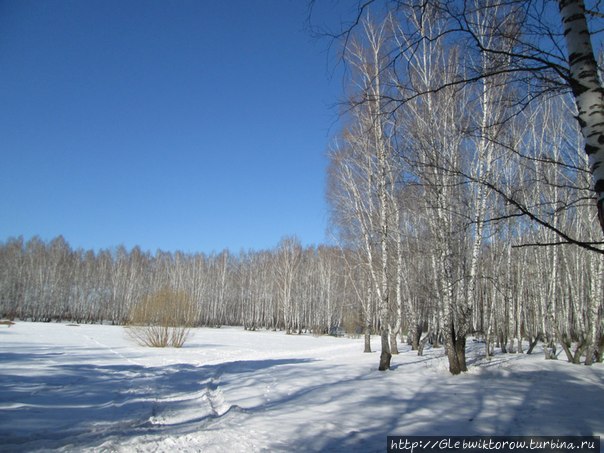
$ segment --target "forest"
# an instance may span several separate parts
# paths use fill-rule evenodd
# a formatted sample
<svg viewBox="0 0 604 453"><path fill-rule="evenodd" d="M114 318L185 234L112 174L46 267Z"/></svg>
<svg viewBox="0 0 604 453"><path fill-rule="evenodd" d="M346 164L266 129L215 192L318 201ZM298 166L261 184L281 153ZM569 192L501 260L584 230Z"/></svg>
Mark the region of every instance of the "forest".
<svg viewBox="0 0 604 453"><path fill-rule="evenodd" d="M381 335L379 370L386 370L402 341L421 353L426 344L444 345L453 375L467 370L466 341L471 336L485 342L487 355L497 346L504 352L530 353L537 342L545 343L546 358L556 358L561 347L568 362L589 364L603 359L604 347L602 232L598 217L599 180L588 128L594 116L582 121L583 105L572 59L568 64L566 37L556 3L488 0L461 2L386 2L387 8L374 11L370 1L359 9L357 20L336 37L348 75L346 101L342 103L342 128L329 146L326 190L334 242L305 248L295 236L285 236L272 250L211 253L151 252L121 247L107 250L73 250L61 236L51 240L12 238L0 245L0 316L27 320L125 324L140 299L168 288L188 294L195 305L195 326L243 325L247 329L273 329L293 333L365 335L365 351L372 351L371 334Z"/></svg>

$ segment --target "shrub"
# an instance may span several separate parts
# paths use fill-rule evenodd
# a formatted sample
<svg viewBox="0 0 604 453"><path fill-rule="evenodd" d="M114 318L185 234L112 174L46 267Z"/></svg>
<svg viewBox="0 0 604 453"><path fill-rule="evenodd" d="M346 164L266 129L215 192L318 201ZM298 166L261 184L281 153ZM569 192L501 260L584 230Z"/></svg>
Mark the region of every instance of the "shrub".
<svg viewBox="0 0 604 453"><path fill-rule="evenodd" d="M127 330L130 336L141 345L153 347L172 347L179 348L183 346L189 334L194 318L194 305L190 297L184 291L176 291L170 288L164 288L142 298L131 310Z"/></svg>

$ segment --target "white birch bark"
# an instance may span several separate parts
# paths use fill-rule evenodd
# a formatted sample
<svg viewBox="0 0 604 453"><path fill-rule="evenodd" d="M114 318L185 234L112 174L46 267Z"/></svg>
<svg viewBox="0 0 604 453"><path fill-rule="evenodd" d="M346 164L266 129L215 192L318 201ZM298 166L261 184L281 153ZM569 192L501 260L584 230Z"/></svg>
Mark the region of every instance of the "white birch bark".
<svg viewBox="0 0 604 453"><path fill-rule="evenodd" d="M598 70L585 15L585 6L583 0L559 0L559 6L568 53L568 57L570 69L570 83L578 111L577 117L585 143L585 151L589 158L589 163L593 178L594 190L597 195L597 205L598 215L601 227L604 232L604 91L598 74Z"/></svg>

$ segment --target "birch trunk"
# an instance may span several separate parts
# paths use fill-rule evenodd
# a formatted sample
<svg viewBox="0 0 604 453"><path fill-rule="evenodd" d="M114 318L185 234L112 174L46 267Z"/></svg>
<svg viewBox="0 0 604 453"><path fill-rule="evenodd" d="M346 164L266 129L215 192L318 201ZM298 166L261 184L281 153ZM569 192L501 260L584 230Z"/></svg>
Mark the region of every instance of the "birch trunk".
<svg viewBox="0 0 604 453"><path fill-rule="evenodd" d="M596 352L597 345L598 317L598 312L602 299L602 275L603 270L602 261L602 257L598 256L593 256L590 261L591 269L591 274L590 291L588 301L587 337L587 345L585 365L592 365Z"/></svg>
<svg viewBox="0 0 604 453"><path fill-rule="evenodd" d="M568 57L570 69L570 83L577 107L578 113L577 117L585 143L585 151L588 156L594 185L594 190L597 195L597 208L600 225L604 232L604 91L598 74L598 70L585 15L585 6L583 0L559 0L559 6L568 53Z"/></svg>

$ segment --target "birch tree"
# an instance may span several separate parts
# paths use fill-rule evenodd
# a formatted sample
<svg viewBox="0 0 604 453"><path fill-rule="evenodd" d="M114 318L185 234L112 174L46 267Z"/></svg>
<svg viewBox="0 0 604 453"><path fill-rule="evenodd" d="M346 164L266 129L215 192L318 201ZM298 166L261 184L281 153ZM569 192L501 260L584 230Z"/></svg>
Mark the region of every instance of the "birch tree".
<svg viewBox="0 0 604 453"><path fill-rule="evenodd" d="M395 190L398 170L394 159L395 155L391 140L394 129L386 114L383 98L388 77L382 66L386 48L387 23L375 23L367 18L362 21L362 36L354 43L346 57L354 71L352 82L353 91L350 102L350 124L343 135L345 144L331 154L333 164L331 172L332 184L340 187L332 191L332 200L338 207L339 212L352 220L349 230L360 241L356 244L363 252L363 263L372 286L371 295L367 294L364 312L366 324L369 319L370 303L374 295L377 302L377 316L381 341L381 352L378 370L389 370L393 350L396 351L396 336L400 328L401 306L400 281L396 279L397 269L402 267L395 247L393 252L398 224Z"/></svg>
<svg viewBox="0 0 604 453"><path fill-rule="evenodd" d="M604 232L604 91L591 41L590 31L587 24L585 6L583 0L558 0L564 35L568 51L569 76L568 80L574 96L578 112L577 118L585 144L584 148L589 160L589 165L593 175L594 190L597 195L597 209L599 221Z"/></svg>
<svg viewBox="0 0 604 453"><path fill-rule="evenodd" d="M275 281L278 286L280 294L279 301L284 326L287 334L291 334L294 327L295 311L295 300L293 296L294 284L297 274L298 269L302 256L302 248L299 240L295 237L284 237L280 242L277 248L276 259L276 266L274 267L275 277Z"/></svg>

